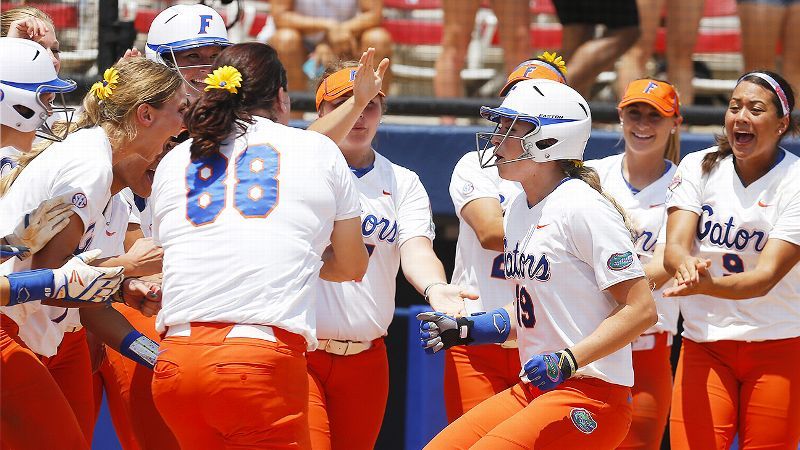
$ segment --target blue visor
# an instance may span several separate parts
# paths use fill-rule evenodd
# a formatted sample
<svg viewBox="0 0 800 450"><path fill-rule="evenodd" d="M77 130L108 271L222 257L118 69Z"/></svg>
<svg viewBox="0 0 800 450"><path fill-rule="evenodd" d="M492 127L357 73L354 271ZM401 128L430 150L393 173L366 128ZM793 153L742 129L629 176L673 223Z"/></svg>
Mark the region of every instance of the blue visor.
<svg viewBox="0 0 800 450"><path fill-rule="evenodd" d="M233 44L223 38L206 36L207 37L200 37L156 45L147 43L148 48L159 54L167 52L171 50L174 51L181 51L187 49L213 45L217 45L225 47Z"/></svg>
<svg viewBox="0 0 800 450"><path fill-rule="evenodd" d="M65 80L58 78L46 82L32 83L20 83L0 80L3 84L13 87L34 92L54 93L69 92L76 89L76 83L71 80Z"/></svg>
<svg viewBox="0 0 800 450"><path fill-rule="evenodd" d="M490 108L483 106L480 111L480 115L488 120L495 122L499 122L501 117L512 119L515 119L541 126L573 122L578 121L575 119L540 117L532 116L520 113L512 109L505 107Z"/></svg>

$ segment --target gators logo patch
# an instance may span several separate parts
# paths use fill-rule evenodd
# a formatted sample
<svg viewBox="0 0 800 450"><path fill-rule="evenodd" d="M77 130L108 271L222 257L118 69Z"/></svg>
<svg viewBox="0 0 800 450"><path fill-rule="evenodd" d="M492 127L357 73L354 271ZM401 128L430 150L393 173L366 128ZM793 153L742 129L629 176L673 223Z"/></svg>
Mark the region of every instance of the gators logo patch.
<svg viewBox="0 0 800 450"><path fill-rule="evenodd" d="M586 434L592 433L597 427L597 422L593 419L591 415L586 409L582 408L573 408L570 413L570 417L573 423L577 429Z"/></svg>
<svg viewBox="0 0 800 450"><path fill-rule="evenodd" d="M544 355L543 360L545 364L546 372L547 377L552 381L558 381L560 376L560 372L556 358L551 355Z"/></svg>
<svg viewBox="0 0 800 450"><path fill-rule="evenodd" d="M631 266L634 260L633 253L630 251L623 253L615 253L611 255L607 262L608 268L612 270L617 271L623 270Z"/></svg>

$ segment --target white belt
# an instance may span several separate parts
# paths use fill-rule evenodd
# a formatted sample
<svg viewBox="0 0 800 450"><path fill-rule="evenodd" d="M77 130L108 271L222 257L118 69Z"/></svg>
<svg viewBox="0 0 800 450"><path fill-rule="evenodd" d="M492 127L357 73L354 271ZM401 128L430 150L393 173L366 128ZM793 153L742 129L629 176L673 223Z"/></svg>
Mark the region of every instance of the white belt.
<svg viewBox="0 0 800 450"><path fill-rule="evenodd" d="M321 350L331 354L342 356L346 356L358 354L371 348L373 343L370 341L346 341L330 339L320 339L318 350Z"/></svg>
<svg viewBox="0 0 800 450"><path fill-rule="evenodd" d="M225 338L253 338L273 342L277 342L272 326L262 325L234 324ZM187 337L191 335L191 325L188 323L174 325L168 326L165 337Z"/></svg>

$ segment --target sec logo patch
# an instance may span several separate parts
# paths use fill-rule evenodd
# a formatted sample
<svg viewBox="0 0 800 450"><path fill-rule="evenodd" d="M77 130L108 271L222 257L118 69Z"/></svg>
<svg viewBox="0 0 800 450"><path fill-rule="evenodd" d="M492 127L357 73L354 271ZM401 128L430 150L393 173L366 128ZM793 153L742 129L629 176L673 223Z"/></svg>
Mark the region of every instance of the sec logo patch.
<svg viewBox="0 0 800 450"><path fill-rule="evenodd" d="M81 209L86 207L88 203L88 199L87 198L83 193L78 193L74 194L71 201L74 206Z"/></svg>
<svg viewBox="0 0 800 450"><path fill-rule="evenodd" d="M633 253L630 251L622 253L615 253L611 255L607 262L608 268L612 270L618 271L626 269L632 265L633 261Z"/></svg>
<svg viewBox="0 0 800 450"><path fill-rule="evenodd" d="M462 190L463 194L469 194L473 192L474 190L474 186L471 182L467 182L463 185Z"/></svg>

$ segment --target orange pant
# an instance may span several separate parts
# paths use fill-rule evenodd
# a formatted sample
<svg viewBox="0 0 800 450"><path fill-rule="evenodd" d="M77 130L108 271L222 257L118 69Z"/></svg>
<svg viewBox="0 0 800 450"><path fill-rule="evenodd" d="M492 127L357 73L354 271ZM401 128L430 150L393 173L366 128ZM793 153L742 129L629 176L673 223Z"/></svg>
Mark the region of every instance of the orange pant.
<svg viewBox="0 0 800 450"><path fill-rule="evenodd" d="M82 328L78 331L65 333L56 355L49 357L39 357L50 372L53 378L64 394L73 410L87 442L91 443L94 429L94 401L91 362L86 337L86 330Z"/></svg>
<svg viewBox="0 0 800 450"><path fill-rule="evenodd" d="M100 413L103 391L105 391L109 412L118 439L123 450L140 450L132 429L132 422L129 409L122 395L124 389L122 382L117 376L109 360L115 356L123 357L117 353L106 349L106 355L98 371L94 373L93 377L95 408L95 424Z"/></svg>
<svg viewBox="0 0 800 450"><path fill-rule="evenodd" d="M758 342L726 341L699 343L684 339L677 370L671 410L670 429L671 448L675 450L692 449L727 449L738 429L740 449L777 449L796 450L800 441L800 350L800 337L795 338Z"/></svg>
<svg viewBox="0 0 800 450"><path fill-rule="evenodd" d="M304 337L273 327L278 343L252 338L225 338L231 328L230 324L208 323L192 323L189 337L167 337L161 343L159 356L154 370L152 391L156 406L184 450L219 448L293 448L310 449L308 425L308 381L304 354L306 343Z"/></svg>
<svg viewBox="0 0 800 450"><path fill-rule="evenodd" d="M388 359L383 338L373 340L373 345L370 349L358 354L345 356L334 355L321 350L308 353L309 409L308 419L311 436L312 449L317 450L344 449L351 450L362 449L369 450L374 448L380 431L388 397L389 381Z"/></svg>
<svg viewBox="0 0 800 450"><path fill-rule="evenodd" d="M119 438L125 450L145 449L170 450L179 448L177 440L155 407L151 390L153 375L153 371L123 356L114 350L106 348L106 358L100 370L100 376L107 395L110 414ZM161 340L155 329L155 317L146 318L136 310L120 303L112 305L140 332L157 342ZM97 408L99 413L100 398L97 398Z"/></svg>
<svg viewBox="0 0 800 450"><path fill-rule="evenodd" d="M430 449L550 449L588 449L599 450L614 449L625 437L631 422L631 392L629 388L589 378L567 380L555 390L543 393L534 387L520 383L490 398L469 411L438 434L425 448Z"/></svg>
<svg viewBox="0 0 800 450"><path fill-rule="evenodd" d="M498 345L479 345L477 346L458 346L448 349L445 354L444 377L444 390L445 406L448 422L451 423L459 417L483 401L513 386L519 382L519 375L521 368L518 350L514 348L504 348Z"/></svg>
<svg viewBox="0 0 800 450"><path fill-rule="evenodd" d="M667 342L669 333L652 334L655 340L653 349L633 351L633 365L635 376L635 385L631 388L633 399L633 411L631 427L625 439L618 449L636 450L659 450L668 418L672 393L672 372L670 360L671 347Z"/></svg>
<svg viewBox="0 0 800 450"><path fill-rule="evenodd" d="M12 320L0 314L1 325L0 332L0 370L2 378L0 385L0 447L11 449L54 449L58 448L85 449L89 448L80 425L67 399L51 374L35 354L26 347L18 337L18 327Z"/></svg>

